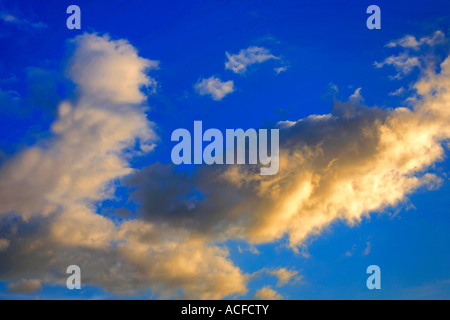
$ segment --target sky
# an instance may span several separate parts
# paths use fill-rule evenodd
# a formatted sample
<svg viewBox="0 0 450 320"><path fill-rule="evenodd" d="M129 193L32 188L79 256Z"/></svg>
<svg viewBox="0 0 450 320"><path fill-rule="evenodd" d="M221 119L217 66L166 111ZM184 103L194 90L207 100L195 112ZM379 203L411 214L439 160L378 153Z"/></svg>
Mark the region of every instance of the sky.
<svg viewBox="0 0 450 320"><path fill-rule="evenodd" d="M26 1L0 1L0 299L450 299L449 139L450 135L450 2L442 0L378 1L117 1ZM193 133L195 121L202 121L203 129L279 129L279 171L274 175L262 176L254 165L173 165L171 133L181 127ZM368 290L366 268L375 264L381 269L381 290ZM68 290L66 268L77 264L81 270L81 290ZM66 8L74 3L81 8L81 29L68 29ZM381 29L368 29L366 8L374 3L381 8Z"/></svg>

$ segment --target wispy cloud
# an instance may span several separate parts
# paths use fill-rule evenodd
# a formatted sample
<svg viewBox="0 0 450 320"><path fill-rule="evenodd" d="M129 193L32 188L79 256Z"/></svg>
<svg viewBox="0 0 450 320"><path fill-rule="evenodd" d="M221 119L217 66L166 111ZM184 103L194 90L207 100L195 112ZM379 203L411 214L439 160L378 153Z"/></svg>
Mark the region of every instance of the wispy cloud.
<svg viewBox="0 0 450 320"><path fill-rule="evenodd" d="M398 96L402 95L405 91L405 88L403 87L402 87L398 88L398 89L394 91L389 93L390 96Z"/></svg>
<svg viewBox="0 0 450 320"><path fill-rule="evenodd" d="M264 62L271 59L279 59L279 58L271 54L269 50L265 48L261 47L252 46L248 48L240 50L238 54L231 54L228 52L226 52L227 60L225 64L225 68L231 70L235 73L242 74L246 72L248 66L255 64ZM280 72L285 70L281 69L280 68Z"/></svg>
<svg viewBox="0 0 450 320"><path fill-rule="evenodd" d="M277 74L279 74L283 72L287 71L287 67L285 66L281 67L279 67L274 69Z"/></svg>
<svg viewBox="0 0 450 320"><path fill-rule="evenodd" d="M404 76L410 74L413 70L426 68L426 67L435 65L434 59L431 59L431 54L425 55L418 54L420 49L425 45L432 47L447 42L447 40L443 32L437 31L431 36L423 37L418 40L413 36L409 35L397 40L388 43L386 46L391 48L396 47L400 47L405 50L397 55L393 55L380 62L374 62L375 68L381 68L387 65L392 66L397 70L397 74L391 78L396 79L400 79Z"/></svg>
<svg viewBox="0 0 450 320"><path fill-rule="evenodd" d="M254 246L251 245L247 248L241 248L241 246L238 246L238 252L242 254L243 253L247 251L253 254L260 254L259 250Z"/></svg>
<svg viewBox="0 0 450 320"><path fill-rule="evenodd" d="M407 53L403 53L397 56L391 56L387 58L381 62L375 62L374 64L376 68L381 68L386 65L390 65L394 67L398 72L395 78L399 78L403 76L411 73L415 68L420 68L421 64L418 57L412 57Z"/></svg>
<svg viewBox="0 0 450 320"><path fill-rule="evenodd" d="M370 254L371 250L371 242L369 241L366 242L366 247L363 252L362 255L366 256Z"/></svg>
<svg viewBox="0 0 450 320"><path fill-rule="evenodd" d="M29 20L24 18L20 18L17 16L5 11L1 11L0 14L0 20L8 24L15 25L22 28L33 28L38 29L47 28L46 24L42 22L33 22Z"/></svg>
<svg viewBox="0 0 450 320"><path fill-rule="evenodd" d="M445 41L445 36L442 31L438 30L431 36L426 36L419 39L411 35L407 35L400 39L389 42L385 47L401 47L406 48L419 49L422 45L434 46Z"/></svg>

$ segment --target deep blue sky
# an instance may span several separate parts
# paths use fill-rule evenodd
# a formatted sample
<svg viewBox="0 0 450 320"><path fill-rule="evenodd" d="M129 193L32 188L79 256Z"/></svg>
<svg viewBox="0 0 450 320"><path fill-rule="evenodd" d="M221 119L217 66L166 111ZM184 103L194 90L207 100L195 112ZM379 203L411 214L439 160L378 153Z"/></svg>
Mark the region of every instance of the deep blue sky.
<svg viewBox="0 0 450 320"><path fill-rule="evenodd" d="M202 120L204 128L255 128L269 126L283 120L296 120L312 114L330 113L333 103L332 83L339 88L336 98L346 100L358 87L368 106L397 107L402 99L388 94L414 81L416 72L400 80L392 80L388 77L396 72L391 68L375 69L374 62L383 60L396 51L384 45L409 33L419 38L440 30L448 35L450 26L450 2L446 0L410 1L184 1L20 1L0 1L0 8L30 21L46 23L46 28L22 28L0 21L0 90L15 91L20 100L16 105L0 100L0 161L49 134L49 127L55 118L58 102L72 95L73 86L64 76L67 40L84 32L109 33L113 39L127 39L145 59L160 60L160 69L150 73L158 82L158 91L148 97L148 118L157 124L157 131L162 142L153 154L133 160L133 165L138 168L157 161L170 163L170 135L175 128L192 129L194 120ZM276 289L279 293L291 299L316 298L450 298L450 219L448 209L450 204L449 161L445 160L433 168L444 178L443 187L433 191L420 190L410 197L409 202L389 211L397 214L373 215L354 228L337 222L325 232L307 243L308 258L283 247L283 242L258 246L259 255L241 255L236 247L247 245L236 241L228 243L234 263L250 274L262 268L284 266L299 270L304 277L301 283ZM283 62L272 60L250 67L243 76L224 69L225 52L236 53L251 45L265 47ZM236 90L220 101L196 94L194 87L196 80L212 76L234 81ZM37 294L42 298L69 297L104 297L108 294L97 288L86 287L80 292L69 292L64 288L50 287ZM365 269L372 264L380 265L382 272L382 290L367 291ZM80 31L66 29L66 9L69 4L79 4L82 14L82 27ZM382 30L366 29L366 8L373 3L381 7ZM276 277L250 281L248 298L263 284L276 285ZM0 287L0 297L9 297L4 282ZM283 65L288 69L277 75L273 69ZM371 253L363 255L369 241ZM352 257L344 255L354 248Z"/></svg>

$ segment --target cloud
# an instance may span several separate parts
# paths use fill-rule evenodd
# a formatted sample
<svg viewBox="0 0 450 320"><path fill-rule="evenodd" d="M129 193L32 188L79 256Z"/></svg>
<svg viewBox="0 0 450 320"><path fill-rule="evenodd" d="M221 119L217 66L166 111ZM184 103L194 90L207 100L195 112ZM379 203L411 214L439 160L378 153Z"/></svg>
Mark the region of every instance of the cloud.
<svg viewBox="0 0 450 320"><path fill-rule="evenodd" d="M283 66L284 67L279 67L274 69L277 74L279 74L283 72L287 71L287 67Z"/></svg>
<svg viewBox="0 0 450 320"><path fill-rule="evenodd" d="M158 298L220 299L229 296L246 294L248 277L230 261L227 248L207 244L184 228L172 228L158 224L147 223L140 220L132 220L121 224L115 236L116 246L104 247L62 244L51 235L50 228L51 217L38 219L34 218L27 222L14 220L2 221L0 232L11 239L11 248L6 252L0 252L0 274L3 280L14 280L25 275L39 278L42 282L65 286L67 265L76 264L82 269L82 286L87 285L95 286L116 294L127 296L136 294L152 296ZM79 229L85 228L86 224L78 224Z"/></svg>
<svg viewBox="0 0 450 320"><path fill-rule="evenodd" d="M352 247L352 249L345 252L344 256L347 257L352 257L353 255L356 250L356 245L355 243Z"/></svg>
<svg viewBox="0 0 450 320"><path fill-rule="evenodd" d="M417 49L424 45L433 46L445 42L445 36L442 31L438 30L431 36L427 36L423 37L418 40L414 36L408 35L404 36L404 37L397 40L392 41L387 44L386 47L399 47Z"/></svg>
<svg viewBox="0 0 450 320"><path fill-rule="evenodd" d="M31 28L40 29L49 27L44 23L42 22L32 22L26 19L17 17L17 16L5 11L1 11L0 14L0 20L1 20L6 23L10 24L15 25L21 28Z"/></svg>
<svg viewBox="0 0 450 320"><path fill-rule="evenodd" d="M182 227L207 237L211 243L235 239L245 240L252 244L267 243L281 240L286 236L292 249L296 250L310 237L317 236L332 223L339 220L354 226L374 212L382 212L387 208L397 206L407 201L409 195L420 188L432 189L439 186L443 179L429 171L430 166L444 158L443 144L450 136L448 125L450 114L446 106L450 101L450 58L446 58L438 74L432 69L423 69L421 78L415 83L416 99L411 108L382 109L363 105L360 91L356 91L353 97L344 102L336 101L330 114L310 116L296 121L280 122L280 170L277 175L265 178L257 175L259 169L254 166L199 166L195 175L188 175L174 170L172 165L154 164L130 177L127 182L136 189L131 198L141 204L142 219L156 223L164 222L175 227ZM193 194L199 194L198 198L188 198Z"/></svg>
<svg viewBox="0 0 450 320"><path fill-rule="evenodd" d="M252 46L248 48L240 50L238 54L231 54L226 51L227 60L225 64L225 69L231 70L235 73L242 74L246 71L248 66L258 63L261 63L271 59L279 59L279 58L271 54L269 50L262 47L258 47ZM279 72L284 71L283 69Z"/></svg>
<svg viewBox="0 0 450 320"><path fill-rule="evenodd" d="M140 221L128 221L117 225L110 217L97 214L97 204L103 200L113 198L118 179L134 172L128 161L131 156L151 151L157 138L146 115L145 96L141 89L156 83L146 72L157 67L157 62L139 57L135 48L124 40L113 40L109 37L92 34L84 34L71 41L72 57L69 61L67 74L75 84L78 95L76 99L61 102L58 109L58 117L51 127L53 137L23 150L8 160L0 169L0 235L5 247L0 253L0 279L10 281L32 276L44 283L65 285L67 265L77 264L82 270L84 284L97 286L115 293L129 295L150 290L157 297L222 298L229 295L246 293L247 276L229 260L227 248L211 245L190 230Z"/></svg>
<svg viewBox="0 0 450 320"><path fill-rule="evenodd" d="M363 102L363 98L361 94L361 92L360 94L362 88L357 88L353 94L349 97L349 100L357 103L359 102Z"/></svg>
<svg viewBox="0 0 450 320"><path fill-rule="evenodd" d="M403 53L397 56L391 56L387 58L381 62L375 62L374 64L376 68L381 68L386 65L390 65L394 67L398 72L395 78L400 78L404 75L408 75L416 68L421 67L421 63L417 57L410 57L408 53Z"/></svg>
<svg viewBox="0 0 450 320"><path fill-rule="evenodd" d="M431 50L428 54L422 55L418 55L420 49L425 45L432 47L447 42L447 40L443 32L437 31L431 36L423 37L418 40L413 36L408 35L398 40L389 42L386 46L391 48L399 46L405 51L397 55L393 55L380 62L374 62L375 68L381 68L387 65L393 66L396 70L397 74L391 78L400 79L404 76L409 74L416 69L420 69L429 68L436 65L436 58L431 54Z"/></svg>
<svg viewBox="0 0 450 320"><path fill-rule="evenodd" d="M364 250L362 254L365 256L369 255L371 250L371 242L369 241L367 242L366 243L366 248Z"/></svg>
<svg viewBox="0 0 450 320"><path fill-rule="evenodd" d="M53 138L44 145L32 146L18 154L0 169L0 212L18 212L26 219L35 214L48 214L60 210L71 216L69 210L80 211L79 217L92 210L84 200L97 201L109 197L113 191L111 181L121 176L132 172L127 163L122 150L129 148L138 140L142 151L150 150L156 137L151 128L152 124L146 119L145 107L135 105L145 97L139 90L139 86L151 82L143 72L151 63L139 58L130 45L123 41L112 41L107 37L85 34L74 39L77 46L69 70L80 90L80 96L76 102L65 101L59 105L58 118L52 125ZM99 74L109 78L104 81L97 78ZM93 85L89 89L83 81ZM90 218L100 221L101 217ZM125 69L129 75L123 75ZM78 218L70 217L71 221ZM95 63L96 58L100 63Z"/></svg>
<svg viewBox="0 0 450 320"><path fill-rule="evenodd" d="M255 299L266 300L280 300L284 298L269 286L265 286L257 291L254 296Z"/></svg>
<svg viewBox="0 0 450 320"><path fill-rule="evenodd" d="M250 245L250 246L247 247L249 248L241 248L241 246L238 246L238 252L242 254L243 253L247 251L253 254L260 254L260 251L254 246Z"/></svg>
<svg viewBox="0 0 450 320"><path fill-rule="evenodd" d="M9 284L8 287L9 290L14 293L33 293L39 290L42 290L42 285L40 281L35 279L29 279L31 280L23 279L15 283Z"/></svg>
<svg viewBox="0 0 450 320"><path fill-rule="evenodd" d="M224 82L217 78L212 76L207 79L201 79L196 83L194 87L200 95L210 95L213 99L217 101L221 100L228 94L234 92L234 84L232 80Z"/></svg>
<svg viewBox="0 0 450 320"><path fill-rule="evenodd" d="M398 89L394 91L389 93L390 96L398 96L402 95L405 91L405 88L403 87L402 87L398 88Z"/></svg>
<svg viewBox="0 0 450 320"><path fill-rule="evenodd" d="M286 268L278 268L280 269L276 269L268 271L268 273L277 277L278 281L277 286L280 287L289 283L293 280L296 282L300 280L301 280L302 276L298 276L298 271L294 270L289 270Z"/></svg>
<svg viewBox="0 0 450 320"><path fill-rule="evenodd" d="M52 126L52 138L27 148L7 161L0 169L0 238L8 240L8 246L0 252L0 279L15 282L25 279L39 279L40 283L65 284L67 266L75 263L81 267L84 282L119 294L151 293L157 297L220 298L246 294L249 276L233 264L224 243L231 239L246 240L250 245L287 240L290 247L298 251L307 239L318 235L332 223L340 219L353 226L372 214L400 204L419 188L436 188L442 180L428 169L444 157L444 144L450 137L450 56L437 68L421 68L421 76L413 86L415 95L408 108L383 109L364 105L359 89L347 102L335 101L331 113L280 122L280 171L275 176L260 176L257 166L200 166L193 175L175 170L173 165L153 164L137 172L128 162L131 156L152 150L157 138L146 115L145 96L140 89L155 82L144 71L157 65L140 57L127 41L86 34L73 40L73 56L68 65L68 73L77 86L78 98L60 103L58 117ZM113 196L120 179L134 189L129 200L139 203L139 218L119 223L97 213L97 204ZM254 295L258 298L282 298L277 292L266 285ZM290 269L273 273L283 283L296 277Z"/></svg>
<svg viewBox="0 0 450 320"><path fill-rule="evenodd" d="M184 289L183 296L189 298L212 299L219 299L234 294L242 295L247 292L246 286L247 278L238 267L234 266L228 258L229 254L227 249L207 244L203 239L196 238L194 234L190 235L188 230L181 228L170 229L160 225L145 223L141 221L131 221L123 224L120 232L121 238L127 239L117 247L119 252L141 270L145 276L142 280L148 282L151 286L168 297L172 296L180 288Z"/></svg>
<svg viewBox="0 0 450 320"><path fill-rule="evenodd" d="M76 48L68 69L68 74L78 87L82 96L93 97L97 100L104 100L105 102L122 103L140 103L145 97L140 89L143 87L154 89L156 85L156 81L145 74L146 71L158 68L158 61L149 60L139 57L135 48L130 45L126 40L119 40L113 41L107 36L100 37L94 34L86 34L82 37L77 37L72 41Z"/></svg>

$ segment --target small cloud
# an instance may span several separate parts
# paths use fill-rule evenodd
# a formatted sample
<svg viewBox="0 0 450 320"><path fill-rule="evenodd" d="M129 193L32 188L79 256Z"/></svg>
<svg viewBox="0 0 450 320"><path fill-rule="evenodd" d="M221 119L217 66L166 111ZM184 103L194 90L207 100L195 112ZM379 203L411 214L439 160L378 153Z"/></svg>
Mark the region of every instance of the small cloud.
<svg viewBox="0 0 450 320"><path fill-rule="evenodd" d="M352 257L356 249L356 245L355 243L352 247L352 249L345 252L344 256L347 257Z"/></svg>
<svg viewBox="0 0 450 320"><path fill-rule="evenodd" d="M302 280L302 276L298 276L298 271L294 270L289 270L286 268L280 268L278 269L272 270L268 272L268 273L277 277L278 279L277 287L280 287L287 284L292 280L295 282Z"/></svg>
<svg viewBox="0 0 450 320"><path fill-rule="evenodd" d="M411 48L419 46L420 44L416 39L415 37L410 35L407 35L402 38L397 40L392 41L387 44L386 43L386 47L395 47L400 46L406 48Z"/></svg>
<svg viewBox="0 0 450 320"><path fill-rule="evenodd" d="M14 293L33 293L39 290L42 290L42 283L38 280L32 279L26 280L28 279L23 279L19 281L18 282L9 284L8 287L9 290Z"/></svg>
<svg viewBox="0 0 450 320"><path fill-rule="evenodd" d="M231 54L227 52L226 53L228 60L225 64L225 68L231 70L235 73L242 74L247 70L247 67L253 64L260 63L272 59L279 59L279 58L271 54L268 49L261 47L250 46L249 48L240 50L239 54ZM284 69L279 72L285 71Z"/></svg>
<svg viewBox="0 0 450 320"><path fill-rule="evenodd" d="M416 67L420 67L421 63L417 57L413 57L405 52L397 56L391 56L387 58L381 62L374 62L375 68L381 68L387 65L391 65L398 71L397 75L393 78L400 79L404 75L411 73Z"/></svg>
<svg viewBox="0 0 450 320"><path fill-rule="evenodd" d="M294 126L297 122L298 121L294 121L286 120L284 121L280 121L277 123L277 127L280 128L284 129L287 128Z"/></svg>
<svg viewBox="0 0 450 320"><path fill-rule="evenodd" d="M399 88L393 92L390 92L389 95L392 96L398 96L402 95L405 91L405 88L403 87L401 87Z"/></svg>
<svg viewBox="0 0 450 320"><path fill-rule="evenodd" d="M248 249L251 253L256 254L260 254L259 250L255 247L254 246L250 246L250 248Z"/></svg>
<svg viewBox="0 0 450 320"><path fill-rule="evenodd" d="M279 300L283 299L283 297L269 286L265 286L257 291L254 296L255 299L266 300Z"/></svg>
<svg viewBox="0 0 450 320"><path fill-rule="evenodd" d="M434 46L445 41L445 36L442 31L438 30L431 36L423 37L418 40L413 36L407 35L400 39L389 42L385 47L396 47L411 48L417 50L423 45Z"/></svg>
<svg viewBox="0 0 450 320"><path fill-rule="evenodd" d="M253 254L260 254L259 250L254 246L252 245L250 245L249 248L245 249L246 248L242 249L239 245L238 248L238 252L242 254L246 251L247 251Z"/></svg>
<svg viewBox="0 0 450 320"><path fill-rule="evenodd" d="M388 64L396 68L397 74L390 78L396 79L400 79L404 76L409 74L416 68L421 69L427 65L427 61L422 57L414 56L413 52L418 50L425 45L432 47L442 43L446 42L446 38L443 32L438 30L430 36L423 37L419 39L411 35L407 35L400 39L389 42L386 46L390 48L399 47L405 49L403 53L397 55L393 55L380 62L374 62L375 68L381 68Z"/></svg>
<svg viewBox="0 0 450 320"><path fill-rule="evenodd" d="M7 12L3 11L4 12L0 12L0 20L4 21L6 23L15 25L19 27L29 27L39 29L46 28L48 27L45 23L41 22L33 22L23 18L20 18Z"/></svg>
<svg viewBox="0 0 450 320"><path fill-rule="evenodd" d="M360 94L362 88L357 88L353 94L349 97L349 100L356 102L362 102L364 100L361 94L361 92Z"/></svg>
<svg viewBox="0 0 450 320"><path fill-rule="evenodd" d="M214 100L218 101L224 98L228 94L234 92L234 84L232 80L224 82L217 78L213 76L207 79L202 79L197 82L194 87L197 92L201 95L210 95Z"/></svg>
<svg viewBox="0 0 450 320"><path fill-rule="evenodd" d="M370 254L371 250L371 242L367 240L365 249L360 253L365 256L366 256ZM357 250L357 246L355 243L352 247L352 249L345 252L344 256L347 257L352 257ZM371 238L370 236L369 238ZM359 249L358 251L360 251Z"/></svg>
<svg viewBox="0 0 450 320"><path fill-rule="evenodd" d="M371 250L371 242L369 241L367 242L366 243L366 248L364 250L362 254L365 256L369 255Z"/></svg>
<svg viewBox="0 0 450 320"><path fill-rule="evenodd" d="M339 92L338 86L332 82L329 83L329 88L332 92L337 93Z"/></svg>
<svg viewBox="0 0 450 320"><path fill-rule="evenodd" d="M277 74L281 74L279 73L283 72L287 71L287 67L285 66L281 67L275 68L274 69Z"/></svg>

